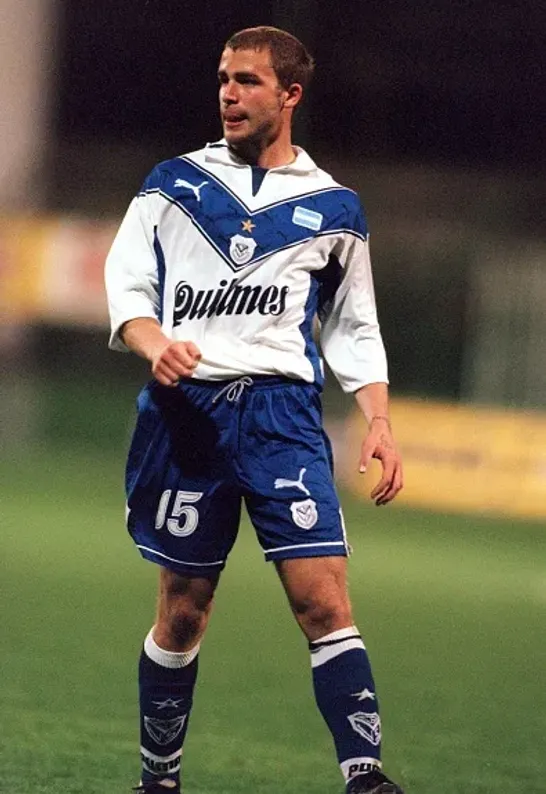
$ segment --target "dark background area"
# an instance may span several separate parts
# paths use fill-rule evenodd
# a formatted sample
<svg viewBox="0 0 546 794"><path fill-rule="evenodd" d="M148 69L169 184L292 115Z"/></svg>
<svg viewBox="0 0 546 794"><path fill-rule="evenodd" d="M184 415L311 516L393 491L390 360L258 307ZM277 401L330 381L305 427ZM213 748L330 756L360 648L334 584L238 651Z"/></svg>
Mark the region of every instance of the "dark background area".
<svg viewBox="0 0 546 794"><path fill-rule="evenodd" d="M546 92L543 71L546 46L546 4L529 0L461 0L457 2L388 0L339 4L317 0L313 2L203 2L172 0L80 0L60 2L60 50L58 82L57 136L60 143L96 139L124 142L149 142L166 151L184 151L219 137L215 71L224 40L237 29L257 24L277 24L298 35L315 55L317 66L315 82L306 106L305 133L315 153L339 149L345 155L388 161L423 161L476 167L482 165L520 171L545 168L543 127L546 120Z"/></svg>
<svg viewBox="0 0 546 794"><path fill-rule="evenodd" d="M57 0L56 48L51 137L48 142L47 207L53 212L117 221L153 164L220 138L216 70L224 43L236 30L259 24L271 24L291 31L305 43L316 59L316 77L296 118L294 139L337 179L360 193L370 223L372 256L380 322L389 358L393 393L515 405L544 405L544 390L534 362L543 340L540 292L526 286L531 279L540 284L540 246L544 238L546 82L543 74L546 48L546 3L538 0L367 0L339 4L318 0L266 0L262 3L164 0ZM54 345L77 369L82 349L88 362L104 342L81 332L83 339L73 343L74 328L62 328ZM132 382L142 373L141 362L112 355L118 375ZM515 288L505 270L518 274ZM106 363L101 376L113 377ZM499 267L498 277L488 271Z"/></svg>

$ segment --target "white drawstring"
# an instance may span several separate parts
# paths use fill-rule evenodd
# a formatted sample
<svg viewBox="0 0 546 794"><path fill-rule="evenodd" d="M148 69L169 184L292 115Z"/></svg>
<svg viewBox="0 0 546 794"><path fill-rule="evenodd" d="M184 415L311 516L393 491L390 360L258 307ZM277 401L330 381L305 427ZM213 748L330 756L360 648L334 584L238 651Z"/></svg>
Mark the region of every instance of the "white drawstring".
<svg viewBox="0 0 546 794"><path fill-rule="evenodd" d="M238 402L246 387L254 385L251 377L247 376L244 376L239 379L228 384L216 394L212 401L214 403L218 401L224 394L229 402Z"/></svg>

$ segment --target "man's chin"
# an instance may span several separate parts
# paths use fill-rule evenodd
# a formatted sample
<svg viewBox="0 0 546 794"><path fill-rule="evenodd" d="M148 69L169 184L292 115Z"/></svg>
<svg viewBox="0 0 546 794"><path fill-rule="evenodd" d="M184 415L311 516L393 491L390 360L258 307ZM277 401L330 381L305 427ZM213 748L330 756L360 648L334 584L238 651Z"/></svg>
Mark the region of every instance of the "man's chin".
<svg viewBox="0 0 546 794"><path fill-rule="evenodd" d="M247 139L249 137L247 132L237 129L228 129L224 128L224 137L228 144L233 145L240 143L244 143Z"/></svg>
<svg viewBox="0 0 546 794"><path fill-rule="evenodd" d="M224 127L224 138L231 149L240 157L250 163L254 162L265 147L265 138L257 133L249 134L249 130L226 130Z"/></svg>

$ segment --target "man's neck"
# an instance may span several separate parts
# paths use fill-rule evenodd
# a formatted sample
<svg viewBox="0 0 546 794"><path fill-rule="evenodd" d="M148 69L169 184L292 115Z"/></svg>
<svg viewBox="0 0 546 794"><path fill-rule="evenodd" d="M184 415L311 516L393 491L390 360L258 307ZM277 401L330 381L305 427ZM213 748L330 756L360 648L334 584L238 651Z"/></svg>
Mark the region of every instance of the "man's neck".
<svg viewBox="0 0 546 794"><path fill-rule="evenodd" d="M230 146L231 151L242 160L252 166L257 166L268 169L284 166L294 162L297 156L296 150L292 145L290 139L286 142L276 141L264 148L258 147L251 142L247 142L240 146Z"/></svg>

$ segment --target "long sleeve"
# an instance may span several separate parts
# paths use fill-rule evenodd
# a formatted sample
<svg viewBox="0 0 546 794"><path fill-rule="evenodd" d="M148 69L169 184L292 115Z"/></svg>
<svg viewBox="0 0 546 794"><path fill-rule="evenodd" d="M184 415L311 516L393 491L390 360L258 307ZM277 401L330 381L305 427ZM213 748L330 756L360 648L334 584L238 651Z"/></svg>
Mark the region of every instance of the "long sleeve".
<svg viewBox="0 0 546 794"><path fill-rule="evenodd" d="M355 223L356 233L345 235L344 243L328 267L337 271L337 277L330 278L330 284L335 283L335 290L330 287L331 294L320 312L321 324L321 346L325 358L345 392L353 392L371 382L388 382L387 360L377 317L368 239L363 218L360 214Z"/></svg>
<svg viewBox="0 0 546 794"><path fill-rule="evenodd" d="M155 195L147 195L144 191L133 199L122 222L106 260L105 273L106 290L111 322L111 333L109 345L113 350L124 351L128 350L118 335L122 325L129 320L139 317L151 317L160 320L160 277L158 271L158 261L154 247L155 239L154 223L150 213Z"/></svg>

